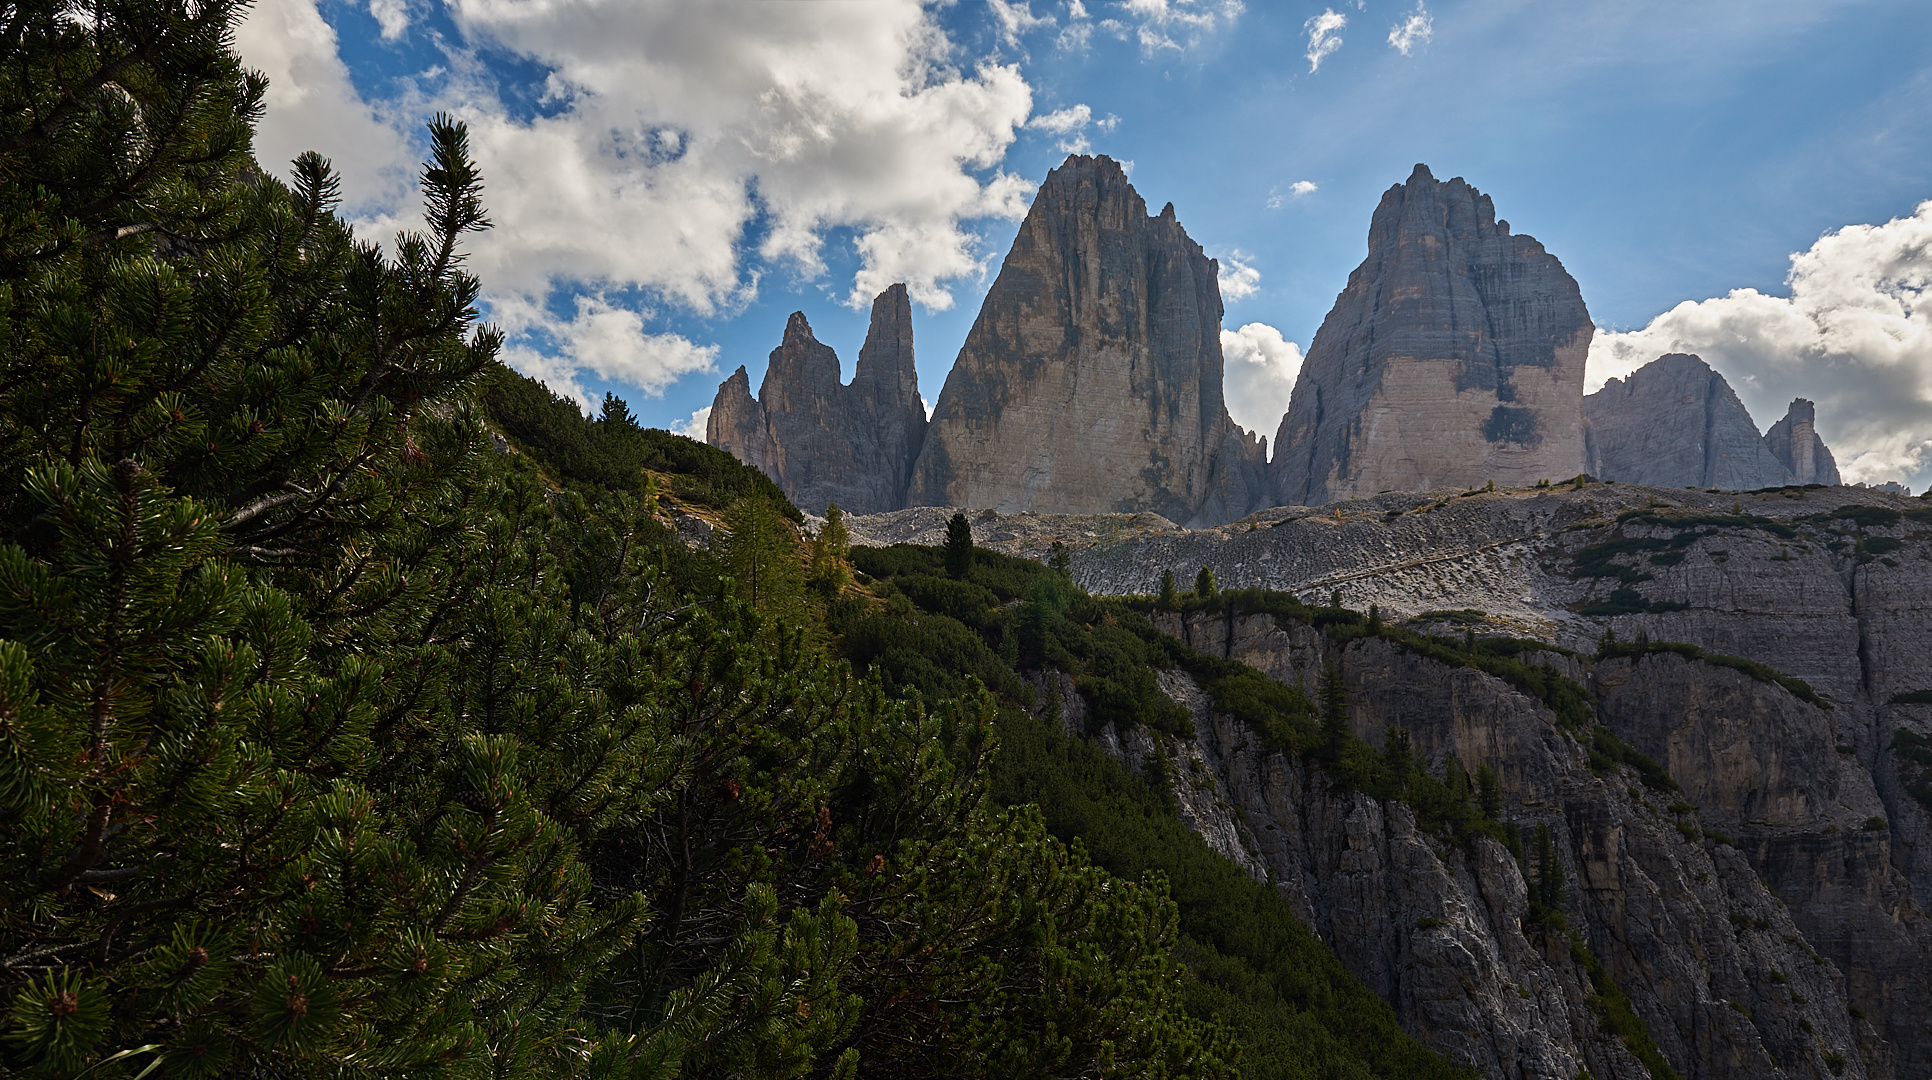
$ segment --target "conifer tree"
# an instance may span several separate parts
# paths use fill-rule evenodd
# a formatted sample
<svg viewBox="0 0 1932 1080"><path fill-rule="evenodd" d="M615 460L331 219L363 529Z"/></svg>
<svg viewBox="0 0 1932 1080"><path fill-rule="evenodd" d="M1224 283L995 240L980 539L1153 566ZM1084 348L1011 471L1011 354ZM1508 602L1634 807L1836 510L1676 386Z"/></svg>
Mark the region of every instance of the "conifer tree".
<svg viewBox="0 0 1932 1080"><path fill-rule="evenodd" d="M1194 593L1200 600L1212 602L1218 597L1218 588L1215 576L1210 567L1203 565L1197 573L1194 586Z"/></svg>
<svg viewBox="0 0 1932 1080"><path fill-rule="evenodd" d="M957 511L948 521L944 543L945 566L948 574L957 579L965 579L973 566L974 544L970 523L962 511Z"/></svg>
<svg viewBox="0 0 1932 1080"><path fill-rule="evenodd" d="M1478 766L1477 775L1478 799L1480 811L1486 819L1493 821L1500 819L1503 808L1503 796L1498 776L1488 763L1484 762Z"/></svg>
<svg viewBox="0 0 1932 1080"><path fill-rule="evenodd" d="M1071 576L1071 563L1069 550L1062 541L1056 540L1051 543L1048 563L1049 567L1061 576L1070 580Z"/></svg>
<svg viewBox="0 0 1932 1080"><path fill-rule="evenodd" d="M1322 712L1320 725L1321 751L1324 760L1331 764L1340 763L1352 735L1346 690L1338 666L1331 660L1325 664L1318 688Z"/></svg>
<svg viewBox="0 0 1932 1080"><path fill-rule="evenodd" d="M1179 610L1180 604L1179 595L1174 576L1171 568L1163 568L1161 576L1157 601L1158 610L1170 612Z"/></svg>

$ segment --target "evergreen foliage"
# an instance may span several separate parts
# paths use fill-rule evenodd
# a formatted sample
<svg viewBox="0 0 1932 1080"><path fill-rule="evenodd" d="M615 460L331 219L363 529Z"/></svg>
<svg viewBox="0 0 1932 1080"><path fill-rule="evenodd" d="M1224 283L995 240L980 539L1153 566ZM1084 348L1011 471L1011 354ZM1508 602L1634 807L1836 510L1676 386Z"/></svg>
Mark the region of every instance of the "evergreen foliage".
<svg viewBox="0 0 1932 1080"><path fill-rule="evenodd" d="M1180 599L1174 575L1170 568L1164 568L1161 575L1156 606L1159 611L1174 612L1180 609Z"/></svg>
<svg viewBox="0 0 1932 1080"><path fill-rule="evenodd" d="M1204 565L1197 572L1194 587L1194 595L1200 601L1206 603L1213 603L1218 598L1218 588L1215 576L1210 568Z"/></svg>
<svg viewBox="0 0 1932 1080"><path fill-rule="evenodd" d="M944 546L946 571L953 578L964 578L970 573L974 558L973 538L970 524L962 511L957 511L948 521Z"/></svg>
<svg viewBox="0 0 1932 1080"><path fill-rule="evenodd" d="M12 527L0 555L0 1071L17 1076L931 1076L1226 1076L1226 1035L1188 1013L1175 956L1177 910L1158 878L1119 880L1051 833L1039 812L990 799L996 706L968 680L930 709L824 655L795 512L763 478L710 448L637 426L615 397L595 421L494 361L499 335L474 321L479 285L462 271L462 236L489 224L460 123L430 125L423 231L398 236L388 257L333 217L336 181L323 159L305 154L288 185L260 174L247 154L263 87L228 50L239 5L163 0L16 6L0 86L0 503ZM656 518L659 493L713 509L733 526L714 556L689 550ZM493 454L477 401L524 453ZM817 538L826 557L844 557L830 528Z"/></svg>

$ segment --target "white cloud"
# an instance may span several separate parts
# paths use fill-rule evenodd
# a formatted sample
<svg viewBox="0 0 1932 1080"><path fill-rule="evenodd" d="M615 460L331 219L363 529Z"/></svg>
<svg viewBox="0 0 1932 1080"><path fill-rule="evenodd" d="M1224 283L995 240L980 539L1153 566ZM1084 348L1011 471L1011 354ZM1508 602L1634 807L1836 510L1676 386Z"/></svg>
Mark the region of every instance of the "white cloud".
<svg viewBox="0 0 1932 1080"><path fill-rule="evenodd" d="M1305 22L1304 27L1309 36L1309 45L1305 57L1309 60L1311 73L1317 71L1322 60L1342 47L1343 39L1336 33L1346 27L1347 19L1345 15L1328 8L1320 15L1312 17Z"/></svg>
<svg viewBox="0 0 1932 1080"><path fill-rule="evenodd" d="M386 41L394 41L399 39L406 33L412 17L408 0L370 0L369 9L371 15L379 25L381 37Z"/></svg>
<svg viewBox="0 0 1932 1080"><path fill-rule="evenodd" d="M1298 199L1313 193L1318 190L1317 184L1303 179L1290 185L1285 195L1277 188L1272 188L1266 201L1266 209L1279 209L1289 198Z"/></svg>
<svg viewBox="0 0 1932 1080"><path fill-rule="evenodd" d="M353 214L376 208L390 208L408 200L417 157L407 138L397 130L394 113L381 112L358 98L338 54L336 33L319 14L312 0L259 0L236 31L236 46L248 65L267 74L266 117L254 137L255 156L265 169L285 178L290 160L312 148L331 158L342 179L344 209Z"/></svg>
<svg viewBox="0 0 1932 1080"><path fill-rule="evenodd" d="M694 411L687 420L675 422L667 429L675 434L682 435L700 442L706 442L708 419L713 407L708 405Z"/></svg>
<svg viewBox="0 0 1932 1080"><path fill-rule="evenodd" d="M578 295L573 316L562 320L524 300L512 299L492 305L491 316L510 335L512 343L504 349L504 361L528 375L544 380L554 392L571 397L588 406L594 402L580 380L584 371L637 388L648 396L660 396L667 386L688 374L715 371L717 345L699 345L680 335L645 331L647 313L611 304L604 296Z"/></svg>
<svg viewBox="0 0 1932 1080"><path fill-rule="evenodd" d="M1260 271L1246 261L1248 257L1238 250L1229 253L1225 259L1220 260L1218 279L1220 291L1224 299L1238 301L1256 293L1259 289Z"/></svg>
<svg viewBox="0 0 1932 1080"><path fill-rule="evenodd" d="M1059 151L1067 153L1086 153L1091 145L1083 130L1092 122L1091 108L1084 103L1072 106L1032 118L1026 123L1027 128L1061 136L1057 144ZM1097 125L1106 130L1110 130L1116 117Z"/></svg>
<svg viewBox="0 0 1932 1080"><path fill-rule="evenodd" d="M1124 0L1121 6L1134 25L1133 30L1144 51L1150 55L1160 50L1185 51L1200 43L1207 35L1225 25L1231 25L1246 8L1239 0ZM1105 28L1110 23L1122 25L1113 19L1100 24Z"/></svg>
<svg viewBox="0 0 1932 1080"><path fill-rule="evenodd" d="M1303 360L1301 350L1296 343L1285 340L1277 328L1256 322L1243 325L1237 330L1221 330L1221 342L1225 359L1224 392L1229 412L1234 421L1251 432L1273 438L1288 407L1292 390Z"/></svg>
<svg viewBox="0 0 1932 1080"><path fill-rule="evenodd" d="M1018 47L1020 35L1035 29L1054 26L1057 22L1050 16L1034 16L1030 9L1030 0L987 0L988 8L998 25L1001 40L1010 46Z"/></svg>
<svg viewBox="0 0 1932 1080"><path fill-rule="evenodd" d="M1433 19L1421 0L1417 0L1416 10L1403 21L1392 27L1387 40L1389 45L1405 56L1409 56L1414 48L1427 43L1433 35Z"/></svg>
<svg viewBox="0 0 1932 1080"><path fill-rule="evenodd" d="M1806 397L1818 402L1818 429L1832 449L1847 482L1904 480L1919 489L1932 480L1932 201L1926 201L1910 216L1878 225L1851 225L1821 238L1808 251L1792 254L1787 299L1745 288L1701 302L1685 301L1635 332L1599 332L1591 347L1587 386L1591 391L1667 352L1690 352L1701 356L1728 379L1763 428L1780 419L1791 397Z"/></svg>
<svg viewBox="0 0 1932 1080"><path fill-rule="evenodd" d="M386 230L415 217L413 183L422 119L440 108L468 123L495 229L472 238L470 267L484 281L492 317L521 312L520 358L573 341L578 352L552 355L549 363L594 370L595 332L626 302L642 320L643 300L705 316L750 302L762 273L777 267L810 279L825 275L827 235L847 230L859 262L847 299L861 307L886 285L901 280L928 310L950 308L954 283L980 281L986 263L974 222L1023 217L1033 183L999 168L1032 106L1032 91L1015 64L963 61L930 6L911 0L862 4L692 4L671 0L545 0L448 0L459 35L443 43L447 64L403 83L396 97L372 103L359 98L315 0L259 0L238 35L239 52L272 79L257 152L269 166L312 147L333 158L343 173L347 208ZM643 332L642 323L623 332L633 362L609 365L652 393L665 373L703 368L688 340ZM483 56L498 49L548 69L541 115L510 107ZM386 35L405 33L414 0L370 0ZM609 307L556 318L554 298L580 292ZM1007 12L1037 22L1024 3Z"/></svg>

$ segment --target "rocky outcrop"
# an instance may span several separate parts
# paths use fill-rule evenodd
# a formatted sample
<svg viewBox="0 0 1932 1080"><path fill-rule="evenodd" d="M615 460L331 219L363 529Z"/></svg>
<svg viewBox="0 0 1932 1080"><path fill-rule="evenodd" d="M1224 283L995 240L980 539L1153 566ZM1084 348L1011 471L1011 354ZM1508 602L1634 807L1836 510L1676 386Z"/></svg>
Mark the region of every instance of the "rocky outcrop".
<svg viewBox="0 0 1932 1080"><path fill-rule="evenodd" d="M1108 751L1136 769L1149 755L1162 754L1181 815L1213 847L1279 885L1283 895L1357 976L1392 1004L1406 1031L1490 1078L1651 1076L1603 1020L1599 991L1568 935L1572 930L1627 995L1653 1041L1680 1075L1693 1079L1893 1075L1888 1043L1850 1010L1845 972L1810 945L1802 916L1762 882L1741 840L1735 848L1717 835L1734 818L1688 807L1677 794L1645 788L1634 772L1593 763L1586 744L1535 699L1490 676L1415 655L1390 642L1362 639L1342 649L1307 624L1215 614L1159 617L1163 630L1313 693L1320 671L1335 663L1349 697L1353 732L1378 745L1390 728L1401 727L1430 771L1495 769L1504 792L1501 820L1524 832L1548 825L1565 872L1564 927L1534 919L1523 867L1501 843L1481 834L1459 842L1424 827L1412 807L1338 786L1313 761L1265 749L1256 733L1214 709L1208 696L1186 674L1166 673L1161 686L1195 718L1194 739L1103 729L1097 737ZM1821 729L1802 720L1790 731L1779 777L1731 775L1734 739L1683 740L1672 771L1721 777L1694 795L1761 810L1752 782L1778 788L1770 800L1791 803L1782 786L1817 787L1828 801L1784 825L1820 835L1870 806L1871 792L1804 777ZM1647 661L1615 670L1621 708L1656 724L1684 723L1687 688L1676 669ZM1807 708L1773 686L1748 714ZM1076 695L1067 694L1061 712L1072 730L1085 730ZM1588 681L1585 666L1553 652L1547 660ZM1754 682L1724 690L1751 699Z"/></svg>
<svg viewBox="0 0 1932 1080"><path fill-rule="evenodd" d="M1588 439L1589 473L1601 479L1669 487L1691 487L1748 490L1791 483L1789 470L1773 452L1727 381L1695 355L1669 354L1650 362L1624 379L1611 378L1600 390L1582 399Z"/></svg>
<svg viewBox="0 0 1932 1080"><path fill-rule="evenodd" d="M1270 471L1277 502L1312 505L1385 491L1415 491L1566 478L1583 471L1585 460L1581 407L1584 362L1594 329L1575 281L1538 242L1497 220L1491 200L1459 178L1440 183L1420 164L1408 181L1386 191L1370 225L1367 257L1352 275L1312 342L1278 433Z"/></svg>
<svg viewBox="0 0 1932 1080"><path fill-rule="evenodd" d="M1224 406L1218 268L1179 225L1171 203L1153 218L1118 164L1107 157L1073 156L1047 176L945 383L913 475L908 504L1059 513L1154 512L1182 524L1225 523L1265 504L1265 443L1234 426Z"/></svg>
<svg viewBox="0 0 1932 1080"><path fill-rule="evenodd" d="M1785 416L1766 433L1764 441L1768 449L1786 468L1790 478L1787 483L1836 485L1842 482L1833 456L1815 430L1815 405L1810 400L1799 398L1793 400Z"/></svg>
<svg viewBox="0 0 1932 1080"><path fill-rule="evenodd" d="M798 507L821 514L831 502L853 513L874 513L903 507L911 466L925 440L926 418L917 387L908 296L904 284L895 284L877 297L852 384L843 386L837 353L816 340L803 312L792 313L781 345L772 352L758 400L750 397L748 373L741 366L720 388L707 423L707 440L769 475Z"/></svg>

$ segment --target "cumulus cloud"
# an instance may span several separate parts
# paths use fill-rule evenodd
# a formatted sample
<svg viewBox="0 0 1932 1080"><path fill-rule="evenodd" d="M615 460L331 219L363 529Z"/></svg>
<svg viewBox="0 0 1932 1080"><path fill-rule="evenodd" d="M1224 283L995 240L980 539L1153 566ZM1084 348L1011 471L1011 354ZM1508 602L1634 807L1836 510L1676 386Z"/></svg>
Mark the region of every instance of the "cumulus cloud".
<svg viewBox="0 0 1932 1080"><path fill-rule="evenodd" d="M1388 45L1407 57L1415 47L1425 44L1431 39L1433 32L1433 21L1422 0L1418 0L1415 12L1409 15L1404 21L1393 26L1388 37Z"/></svg>
<svg viewBox="0 0 1932 1080"><path fill-rule="evenodd" d="M708 420L713 407L708 405L694 411L686 420L673 422L669 429L672 433L685 436L700 442L706 441Z"/></svg>
<svg viewBox="0 0 1932 1080"><path fill-rule="evenodd" d="M285 177L290 160L313 148L331 159L341 175L344 209L352 214L389 209L408 200L417 155L397 126L394 110L381 111L358 98L339 54L337 36L310 0L264 0L252 7L236 33L236 47L248 64L267 75L266 116L254 139L255 156L265 169Z"/></svg>
<svg viewBox="0 0 1932 1080"><path fill-rule="evenodd" d="M1292 183L1285 194L1278 188L1272 188L1266 201L1266 208L1271 209L1278 209L1290 199L1299 199L1315 192L1319 189L1316 184L1307 180L1303 180Z"/></svg>
<svg viewBox="0 0 1932 1080"><path fill-rule="evenodd" d="M371 15L379 25L381 36L385 41L394 41L399 39L405 34L412 19L408 0L370 0L369 9Z"/></svg>
<svg viewBox="0 0 1932 1080"><path fill-rule="evenodd" d="M962 61L931 9L917 0L861 4L699 4L654 0L615 4L591 0L448 0L459 36L443 43L448 63L404 82L397 98L371 103L358 98L315 0L259 0L237 38L241 55L272 77L267 112L257 143L266 164L313 147L336 159L352 211L383 225L409 217L422 118L440 107L468 123L495 228L474 238L470 266L486 284L492 319L515 313L523 324L515 355L527 360L558 342L576 342L577 353L546 354L553 365L597 353L587 334L605 322L601 309L569 312L569 296L634 297L702 316L735 309L754 297L761 272L779 268L809 279L825 275L828 236L848 235L858 262L847 300L861 307L888 283L905 281L914 299L932 311L952 306L954 283L980 280L985 264L974 222L1023 217L1033 183L998 168L1032 108L1032 91L1015 64ZM486 57L501 50L548 71L538 114L506 103ZM634 327L636 363L609 365L661 390L660 372L692 369L696 354ZM385 35L406 31L412 0L371 0ZM1035 18L1022 3L1007 6L1018 23Z"/></svg>
<svg viewBox="0 0 1932 1080"><path fill-rule="evenodd" d="M1240 0L1125 0L1122 6L1144 51L1150 55L1161 50L1184 51L1196 45L1211 32L1233 23L1245 9Z"/></svg>
<svg viewBox="0 0 1932 1080"><path fill-rule="evenodd" d="M504 351L505 362L547 383L553 392L572 398L587 406L594 402L580 380L584 371L637 388L649 396L660 396L667 386L688 374L716 371L717 345L699 345L678 334L648 332L645 327L647 313L613 304L601 295L577 295L574 316L561 319L521 298L511 298L494 305L492 315L514 341Z"/></svg>
<svg viewBox="0 0 1932 1080"><path fill-rule="evenodd" d="M1311 73L1316 72L1324 59L1338 50L1344 43L1338 32L1346 27L1347 19L1345 15L1328 8L1320 15L1309 18L1303 26L1308 33L1309 43L1305 57L1309 60Z"/></svg>
<svg viewBox="0 0 1932 1080"><path fill-rule="evenodd" d="M1030 0L987 0L988 8L997 25L1001 41L1018 48L1020 36L1034 29L1056 26L1056 21L1050 16L1034 16L1030 9Z"/></svg>
<svg viewBox="0 0 1932 1080"><path fill-rule="evenodd" d="M1065 51L1084 52L1088 47L1094 26L1089 13L1082 0L1070 0L1068 8L1068 21L1056 40L1056 46Z"/></svg>
<svg viewBox="0 0 1932 1080"><path fill-rule="evenodd" d="M1248 256L1237 250L1219 261L1218 283L1223 299L1237 301L1256 293L1259 289L1260 272L1247 261Z"/></svg>
<svg viewBox="0 0 1932 1080"><path fill-rule="evenodd" d="M1763 428L1778 420L1793 396L1818 402L1818 426L1849 482L1907 481L1916 489L1932 481L1932 201L1926 201L1910 216L1878 225L1851 225L1821 238L1808 251L1792 254L1787 298L1740 288L1723 297L1681 303L1634 332L1599 332L1590 349L1587 386L1591 391L1669 351L1699 354L1730 381Z"/></svg>
<svg viewBox="0 0 1932 1080"><path fill-rule="evenodd" d="M1068 153L1084 153L1091 147L1084 130L1092 121L1091 108L1083 103L1034 117L1026 123L1026 128L1061 136L1057 144L1058 150ZM1105 130L1110 130L1118 119L1112 116L1096 125Z"/></svg>
<svg viewBox="0 0 1932 1080"><path fill-rule="evenodd" d="M1284 339L1279 330L1267 324L1255 322L1243 325L1237 330L1221 330L1221 340L1225 361L1224 392L1229 412L1235 422L1251 432L1273 438L1288 407L1291 393L1303 359L1299 345Z"/></svg>

